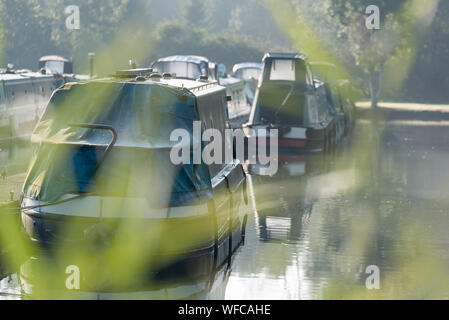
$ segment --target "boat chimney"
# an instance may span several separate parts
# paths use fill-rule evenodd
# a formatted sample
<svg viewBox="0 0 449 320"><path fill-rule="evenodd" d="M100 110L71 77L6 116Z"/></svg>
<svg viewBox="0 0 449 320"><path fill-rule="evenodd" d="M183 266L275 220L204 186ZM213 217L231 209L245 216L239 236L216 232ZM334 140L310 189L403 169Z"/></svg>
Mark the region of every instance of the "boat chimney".
<svg viewBox="0 0 449 320"><path fill-rule="evenodd" d="M131 69L137 69L137 62L135 60L131 59L129 61L129 65Z"/></svg>
<svg viewBox="0 0 449 320"><path fill-rule="evenodd" d="M91 80L94 76L94 63L95 53L90 53L88 54L89 60L89 76Z"/></svg>

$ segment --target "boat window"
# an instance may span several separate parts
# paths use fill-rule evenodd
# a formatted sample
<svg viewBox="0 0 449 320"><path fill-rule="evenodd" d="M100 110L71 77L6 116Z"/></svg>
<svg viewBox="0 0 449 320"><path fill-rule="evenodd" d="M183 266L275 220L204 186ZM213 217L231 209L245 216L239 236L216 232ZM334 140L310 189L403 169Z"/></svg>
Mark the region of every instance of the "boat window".
<svg viewBox="0 0 449 320"><path fill-rule="evenodd" d="M45 66L47 69L51 70L52 73L64 74L64 62L62 61L46 61Z"/></svg>
<svg viewBox="0 0 449 320"><path fill-rule="evenodd" d="M295 73L295 61L293 60L278 59L274 59L271 65L270 80L279 80L294 81L296 80Z"/></svg>
<svg viewBox="0 0 449 320"><path fill-rule="evenodd" d="M214 63L209 63L208 66L208 76L209 80L216 80L218 75L218 69ZM207 74L207 71L204 72Z"/></svg>
<svg viewBox="0 0 449 320"><path fill-rule="evenodd" d="M161 74L165 73L176 74L176 77L180 78L193 79L195 80L200 78L200 76L204 76L208 75L208 71L206 67L201 64L197 64L189 62L177 61L172 61L168 62L158 62L153 65L153 68L157 70Z"/></svg>
<svg viewBox="0 0 449 320"><path fill-rule="evenodd" d="M320 122L318 106L317 100L315 95L307 95L307 100L308 116L308 120L310 124L317 124Z"/></svg>
<svg viewBox="0 0 449 320"><path fill-rule="evenodd" d="M330 105L328 101L323 87L318 90L317 101L317 106L318 116L319 122L325 121L329 116L330 110Z"/></svg>

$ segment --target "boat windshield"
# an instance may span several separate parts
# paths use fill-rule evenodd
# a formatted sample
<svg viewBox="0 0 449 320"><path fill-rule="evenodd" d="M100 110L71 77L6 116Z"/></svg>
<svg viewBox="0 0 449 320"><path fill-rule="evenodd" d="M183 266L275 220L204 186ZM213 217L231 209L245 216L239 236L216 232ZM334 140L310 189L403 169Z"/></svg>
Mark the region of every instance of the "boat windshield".
<svg viewBox="0 0 449 320"><path fill-rule="evenodd" d="M157 62L153 65L153 69L157 70L160 74L167 73L174 74L178 78L192 79L195 80L200 78L200 76L207 76L208 72L207 67L203 64L198 64L190 62L184 61L170 61L166 62L162 61L161 62Z"/></svg>
<svg viewBox="0 0 449 320"><path fill-rule="evenodd" d="M239 78L246 80L251 80L255 79L256 80L260 77L261 71L261 69L257 68L243 68L239 70L238 70L235 75L238 79Z"/></svg>
<svg viewBox="0 0 449 320"><path fill-rule="evenodd" d="M277 80L296 81L295 60L275 59L274 59L271 64L270 76L269 80Z"/></svg>
<svg viewBox="0 0 449 320"><path fill-rule="evenodd" d="M293 83L272 84L265 83L259 90L257 97L256 106L250 119L250 123L295 125L306 126L309 124L309 119L307 97L305 91L298 87Z"/></svg>

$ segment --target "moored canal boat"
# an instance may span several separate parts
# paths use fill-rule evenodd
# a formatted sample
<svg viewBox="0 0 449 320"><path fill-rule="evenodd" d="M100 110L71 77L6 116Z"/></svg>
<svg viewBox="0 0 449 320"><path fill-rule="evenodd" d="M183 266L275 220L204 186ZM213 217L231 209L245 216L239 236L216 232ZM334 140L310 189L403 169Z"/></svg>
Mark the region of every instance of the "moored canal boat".
<svg viewBox="0 0 449 320"><path fill-rule="evenodd" d="M341 79L339 78L336 65L326 62L311 62L310 64L316 76L325 83L326 96L332 108L333 113L336 114L338 118L343 118L343 121L339 121L340 128L338 129L339 135L346 135L351 132L355 122L355 107L349 93L350 84L348 80Z"/></svg>
<svg viewBox="0 0 449 320"><path fill-rule="evenodd" d="M218 81L218 71L215 63L212 62L207 58L201 56L187 55L177 55L168 57L161 58L151 64L151 68L161 74L167 73L178 79L196 80L202 78L206 78L210 81Z"/></svg>
<svg viewBox="0 0 449 320"><path fill-rule="evenodd" d="M56 87L56 82L54 76L45 74L28 71L16 71L9 69L0 74L0 139L7 139L25 136L30 134L34 126L37 122L45 107L53 91Z"/></svg>
<svg viewBox="0 0 449 320"><path fill-rule="evenodd" d="M228 113L229 117L232 127L236 128L241 127L241 124L247 122L251 109L251 107L247 99L247 96L245 92L245 83L240 79L230 76L228 76L219 78L221 85L227 88L227 96L229 97L228 106Z"/></svg>
<svg viewBox="0 0 449 320"><path fill-rule="evenodd" d="M57 81L57 87L58 87L65 83L70 82L75 82L83 80L88 80L90 76L75 74L74 65L72 59L68 59L61 56L55 55L47 55L49 56L44 56L39 59L38 67L40 72L44 73L53 74Z"/></svg>
<svg viewBox="0 0 449 320"><path fill-rule="evenodd" d="M249 62L244 63L240 63L233 66L233 77L241 79L245 81L246 85L246 94L249 105L253 104L255 93L257 89L259 79L261 74L262 68L261 63Z"/></svg>
<svg viewBox="0 0 449 320"><path fill-rule="evenodd" d="M327 153L333 150L338 142L336 132L336 119L332 113L326 95L323 82L314 79L311 68L305 56L300 54L267 53L263 59L263 69L249 121L245 126L246 135L250 138L256 136L268 136L270 130L278 130L278 139L279 163L287 163L303 160L304 154L320 152ZM268 140L267 144L274 143Z"/></svg>
<svg viewBox="0 0 449 320"><path fill-rule="evenodd" d="M245 82L241 79L226 75L219 75L219 65L206 57L189 55L179 55L161 58L151 64L151 68L161 74L169 74L176 78L181 79L209 81L217 81L219 85L223 86L227 89L228 105L227 109L229 118L233 127L237 127L247 121L250 111L250 107L251 103L248 102L245 90Z"/></svg>
<svg viewBox="0 0 449 320"><path fill-rule="evenodd" d="M196 276L209 275L216 268L229 262L233 253L243 242L246 223L246 177L240 162L236 159L220 164L195 163L192 153L188 163L174 164L170 155L177 144L171 140L171 132L182 129L192 138L186 147L191 150L198 146L194 133L195 123L200 123L200 130L215 129L224 134L226 123L226 89L211 81L204 82L176 79L158 74L150 74L150 69L120 71L115 78L68 84L56 90L32 136L32 140L37 143L37 149L23 189L22 224L31 241L50 254L65 246L77 251L89 248L96 252L118 245L115 262L129 266L129 261L123 260L123 250L139 251L138 262L157 279L167 275L192 273ZM82 290L98 290L85 283ZM76 262L89 265L91 261ZM108 264L101 267L108 270Z"/></svg>

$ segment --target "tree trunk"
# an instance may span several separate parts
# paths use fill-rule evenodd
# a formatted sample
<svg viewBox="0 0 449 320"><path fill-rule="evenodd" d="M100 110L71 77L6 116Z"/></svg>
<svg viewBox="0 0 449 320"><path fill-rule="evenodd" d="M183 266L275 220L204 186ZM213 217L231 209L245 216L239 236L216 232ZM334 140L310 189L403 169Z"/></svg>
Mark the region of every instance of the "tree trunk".
<svg viewBox="0 0 449 320"><path fill-rule="evenodd" d="M380 87L379 82L380 84L380 73L375 71L370 74L370 79L369 77L370 83L370 91L371 103L371 107L374 109L378 107L378 98Z"/></svg>

